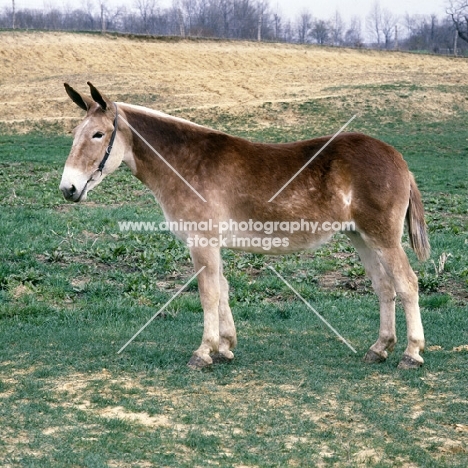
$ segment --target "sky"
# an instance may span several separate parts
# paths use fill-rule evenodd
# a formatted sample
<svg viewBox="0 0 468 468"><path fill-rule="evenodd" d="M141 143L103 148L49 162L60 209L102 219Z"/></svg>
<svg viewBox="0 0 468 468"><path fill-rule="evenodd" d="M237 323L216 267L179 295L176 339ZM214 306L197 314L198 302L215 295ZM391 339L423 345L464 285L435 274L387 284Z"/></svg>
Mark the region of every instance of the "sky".
<svg viewBox="0 0 468 468"><path fill-rule="evenodd" d="M304 11L309 11L314 18L329 19L338 10L345 21L356 15L364 19L376 0L269 0L270 7L275 11L279 12L281 17L292 20ZM434 13L439 17L444 16L448 0L379 0L381 8L390 10L394 14L402 17L407 13L428 15ZM72 5L77 6L89 2L98 4L100 0L15 0L17 8L41 8L53 6ZM105 0L108 5L123 5L130 6L135 3L134 0ZM11 6L12 0L0 0L0 9ZM156 0L161 7L169 6L173 0Z"/></svg>

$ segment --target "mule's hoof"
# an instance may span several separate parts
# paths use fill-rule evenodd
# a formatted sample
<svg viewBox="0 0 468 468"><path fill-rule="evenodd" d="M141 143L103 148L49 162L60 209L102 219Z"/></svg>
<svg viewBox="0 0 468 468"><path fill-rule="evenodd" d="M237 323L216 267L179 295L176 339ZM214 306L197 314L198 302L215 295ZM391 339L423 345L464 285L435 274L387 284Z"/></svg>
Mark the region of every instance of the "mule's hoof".
<svg viewBox="0 0 468 468"><path fill-rule="evenodd" d="M369 349L363 359L364 362L369 363L381 363L386 361L386 356L383 356L373 351L374 350Z"/></svg>
<svg viewBox="0 0 468 468"><path fill-rule="evenodd" d="M232 357L226 355L221 353L216 353L210 355L214 364L225 363L233 362L234 356L231 352Z"/></svg>
<svg viewBox="0 0 468 468"><path fill-rule="evenodd" d="M203 359L197 355L194 354L188 363L188 367L194 370L200 370L209 366L213 363L212 362L208 362Z"/></svg>
<svg viewBox="0 0 468 468"><path fill-rule="evenodd" d="M413 358L408 355L404 354L402 359L398 365L398 369L415 369L420 368L423 364L423 362L421 362Z"/></svg>

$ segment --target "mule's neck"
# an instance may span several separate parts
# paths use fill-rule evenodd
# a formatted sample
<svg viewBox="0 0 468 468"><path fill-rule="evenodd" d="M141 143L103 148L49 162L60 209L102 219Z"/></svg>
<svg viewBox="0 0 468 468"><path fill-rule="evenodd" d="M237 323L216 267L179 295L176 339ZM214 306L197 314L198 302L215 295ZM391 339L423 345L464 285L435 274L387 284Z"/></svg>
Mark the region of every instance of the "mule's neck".
<svg viewBox="0 0 468 468"><path fill-rule="evenodd" d="M199 185L198 173L204 159L216 157L215 142L229 137L222 133L196 124L192 122L142 107L125 104L119 104L119 108L123 111L124 117L130 125L132 130L132 137L131 147L135 165L134 170L136 177L151 189L160 203L164 205L164 200L178 192L189 189L176 172L190 184Z"/></svg>

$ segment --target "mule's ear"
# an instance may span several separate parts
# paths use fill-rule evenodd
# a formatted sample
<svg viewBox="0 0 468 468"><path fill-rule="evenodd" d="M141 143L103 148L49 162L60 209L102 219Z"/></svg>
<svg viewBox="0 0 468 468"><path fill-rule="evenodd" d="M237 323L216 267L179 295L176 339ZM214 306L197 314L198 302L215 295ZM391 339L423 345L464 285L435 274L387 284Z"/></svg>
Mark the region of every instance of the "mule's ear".
<svg viewBox="0 0 468 468"><path fill-rule="evenodd" d="M86 96L84 96L72 88L68 83L64 83L65 88L68 95L72 100L74 102L81 108L86 111L90 108L93 102L91 99Z"/></svg>
<svg viewBox="0 0 468 468"><path fill-rule="evenodd" d="M90 88L91 92L91 95L95 102L97 102L104 111L106 111L109 107L112 108L112 101L110 101L107 97L102 94L93 86L91 82L88 81L87 83Z"/></svg>

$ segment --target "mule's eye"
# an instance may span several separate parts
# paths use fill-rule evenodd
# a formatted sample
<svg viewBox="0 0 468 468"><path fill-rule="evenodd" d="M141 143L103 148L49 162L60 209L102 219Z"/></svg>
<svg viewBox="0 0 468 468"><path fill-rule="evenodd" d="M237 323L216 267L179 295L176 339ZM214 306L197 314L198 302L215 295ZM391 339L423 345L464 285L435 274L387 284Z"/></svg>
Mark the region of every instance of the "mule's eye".
<svg viewBox="0 0 468 468"><path fill-rule="evenodd" d="M100 132L96 132L93 136L92 138L96 138L99 139L103 137L104 135L104 133Z"/></svg>

